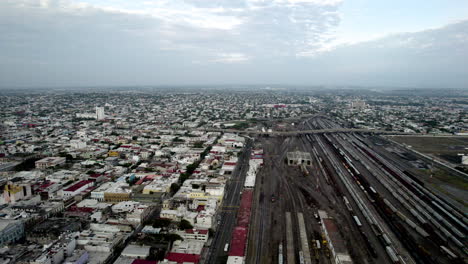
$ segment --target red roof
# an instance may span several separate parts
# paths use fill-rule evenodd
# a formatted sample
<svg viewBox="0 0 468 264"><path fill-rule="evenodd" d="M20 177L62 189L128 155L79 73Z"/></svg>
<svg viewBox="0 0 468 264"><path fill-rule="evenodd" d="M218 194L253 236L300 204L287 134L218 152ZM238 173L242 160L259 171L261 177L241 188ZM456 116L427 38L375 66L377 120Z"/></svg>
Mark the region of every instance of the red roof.
<svg viewBox="0 0 468 264"><path fill-rule="evenodd" d="M171 252L167 254L165 258L170 261L174 261L178 263L190 262L193 263L198 264L198 263L200 259L200 255L194 254L192 254L180 253Z"/></svg>
<svg viewBox="0 0 468 264"><path fill-rule="evenodd" d="M229 256L245 256L245 252L247 236L247 228L237 226L234 230L232 236L229 253Z"/></svg>
<svg viewBox="0 0 468 264"><path fill-rule="evenodd" d="M42 190L41 191L54 184L56 183L54 182L50 182L52 181L45 183L44 183L39 186L38 185L38 190Z"/></svg>
<svg viewBox="0 0 468 264"><path fill-rule="evenodd" d="M89 180L84 180L82 181L81 181L65 189L64 190L64 191L73 192L79 189L88 184L94 182Z"/></svg>
<svg viewBox="0 0 468 264"><path fill-rule="evenodd" d="M240 207L239 210L237 218L237 226L248 227L250 221L251 209L252 202L253 198L253 191L251 190L244 190L242 194Z"/></svg>
<svg viewBox="0 0 468 264"><path fill-rule="evenodd" d="M185 232L191 234L195 233L196 232L200 234L207 234L208 232L208 230L203 230L195 229L197 230L191 229L186 229Z"/></svg>
<svg viewBox="0 0 468 264"><path fill-rule="evenodd" d="M157 264L157 261L153 261L140 259L136 259L131 263L134 264Z"/></svg>
<svg viewBox="0 0 468 264"><path fill-rule="evenodd" d="M198 205L197 209L195 210L198 212L202 211L206 208L205 207L204 205Z"/></svg>

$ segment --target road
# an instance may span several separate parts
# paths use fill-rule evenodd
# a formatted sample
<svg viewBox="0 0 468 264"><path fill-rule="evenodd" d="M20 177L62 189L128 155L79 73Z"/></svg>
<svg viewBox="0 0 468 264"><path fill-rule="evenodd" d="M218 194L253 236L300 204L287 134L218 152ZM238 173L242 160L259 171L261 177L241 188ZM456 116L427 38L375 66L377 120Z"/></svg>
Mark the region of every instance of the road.
<svg viewBox="0 0 468 264"><path fill-rule="evenodd" d="M246 145L243 152L238 160L238 164L233 172L226 188L226 193L219 211L218 218L220 221L216 231L209 250L207 260L205 263L212 264L224 263L227 252L224 251L225 244L230 243L231 238L231 234L236 223L237 212L240 204L241 191L242 191L245 179L252 147L252 139L246 139Z"/></svg>

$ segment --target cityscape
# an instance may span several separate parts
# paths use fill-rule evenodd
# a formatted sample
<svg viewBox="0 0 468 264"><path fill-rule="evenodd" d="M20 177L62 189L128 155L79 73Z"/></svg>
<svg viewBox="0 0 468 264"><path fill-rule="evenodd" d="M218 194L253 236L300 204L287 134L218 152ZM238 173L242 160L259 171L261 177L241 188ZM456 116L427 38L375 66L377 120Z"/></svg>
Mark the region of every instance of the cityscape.
<svg viewBox="0 0 468 264"><path fill-rule="evenodd" d="M408 98L402 90L380 92L358 89L332 90L274 89L270 87L229 89L142 88L90 89L81 91L53 90L4 90L1 95L0 187L2 194L0 201L1 263L240 263L466 263L468 141L467 93L463 90L452 90L449 95L423 90L415 92Z"/></svg>
<svg viewBox="0 0 468 264"><path fill-rule="evenodd" d="M468 264L468 1L447 0L0 0L0 264Z"/></svg>

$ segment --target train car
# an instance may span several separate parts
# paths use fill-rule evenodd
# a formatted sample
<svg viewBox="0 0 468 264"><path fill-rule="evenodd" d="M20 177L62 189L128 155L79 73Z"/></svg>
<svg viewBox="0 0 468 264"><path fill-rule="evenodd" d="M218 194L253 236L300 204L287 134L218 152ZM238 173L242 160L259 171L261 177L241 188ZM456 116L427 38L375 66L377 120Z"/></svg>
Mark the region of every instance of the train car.
<svg viewBox="0 0 468 264"><path fill-rule="evenodd" d="M362 224L358 217L355 215L353 215L353 218L355 222L358 227L362 227Z"/></svg>
<svg viewBox="0 0 468 264"><path fill-rule="evenodd" d="M351 212L352 210L353 212L353 210L346 196L343 196L343 200L345 204L345 205L347 208L347 210Z"/></svg>
<svg viewBox="0 0 468 264"><path fill-rule="evenodd" d="M440 246L441 251L445 254L451 259L453 260L458 259L460 258L454 253L446 247L444 246Z"/></svg>
<svg viewBox="0 0 468 264"><path fill-rule="evenodd" d="M304 255L303 257L303 252L301 251L299 251L299 263L301 264L305 264Z"/></svg>
<svg viewBox="0 0 468 264"><path fill-rule="evenodd" d="M278 252L279 250L278 257L278 264L283 264L283 247L281 243L279 246Z"/></svg>
<svg viewBox="0 0 468 264"><path fill-rule="evenodd" d="M386 246L386 251L390 258L393 264L394 263L400 263L400 260L394 250L390 246Z"/></svg>

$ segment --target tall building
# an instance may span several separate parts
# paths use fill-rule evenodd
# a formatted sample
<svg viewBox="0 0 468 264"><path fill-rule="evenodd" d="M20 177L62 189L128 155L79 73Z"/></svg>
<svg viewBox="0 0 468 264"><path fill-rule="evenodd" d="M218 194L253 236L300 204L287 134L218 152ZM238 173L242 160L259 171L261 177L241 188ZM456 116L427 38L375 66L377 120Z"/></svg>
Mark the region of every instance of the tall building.
<svg viewBox="0 0 468 264"><path fill-rule="evenodd" d="M104 107L96 107L96 118L97 120L101 120L105 119Z"/></svg>
<svg viewBox="0 0 468 264"><path fill-rule="evenodd" d="M367 105L365 102L366 101L359 100L351 102L351 108L359 110L363 110L364 109L368 106Z"/></svg>

